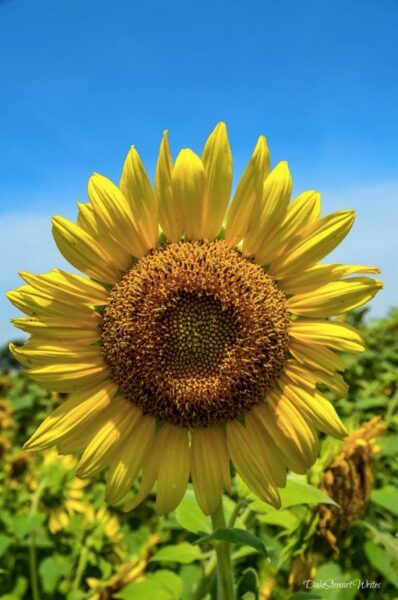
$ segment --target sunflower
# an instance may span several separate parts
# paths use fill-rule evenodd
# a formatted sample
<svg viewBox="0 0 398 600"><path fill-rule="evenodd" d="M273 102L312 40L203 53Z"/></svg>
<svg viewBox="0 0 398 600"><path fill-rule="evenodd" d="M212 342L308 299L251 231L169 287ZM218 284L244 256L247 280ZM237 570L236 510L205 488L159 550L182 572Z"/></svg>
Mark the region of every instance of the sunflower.
<svg viewBox="0 0 398 600"><path fill-rule="evenodd" d="M137 151L132 147L125 162L119 187L103 176L94 173L88 184L89 202L78 204L77 224L59 216L53 218L53 236L60 251L85 277L56 269L44 275L20 274L26 284L8 294L11 301L29 317L14 319L15 325L32 336L23 347L10 346L17 359L29 369L30 378L49 389L70 396L44 421L25 446L33 451L55 445L61 454L83 450L77 473L85 479L108 467L106 498L110 503L122 499L138 476L141 488L124 509L132 510L150 493L156 481L157 513L166 514L178 505L191 478L199 505L209 515L219 506L222 488L231 489L230 462L251 490L264 501L279 507L278 487L285 486L287 469L304 474L315 460L319 449L318 430L342 438L347 433L330 402L317 389L326 386L340 396L348 389L340 373L346 367L335 351L363 351L361 335L342 321L329 320L369 301L383 284L363 274L379 273L373 266L318 263L344 239L354 222L354 211L340 211L320 217L320 194L308 190L291 201L292 181L286 161L270 170L270 157L265 137L260 136L231 200L232 158L225 124L219 123L206 141L201 156L183 148L173 163L166 131L161 142L153 188Z"/></svg>
<svg viewBox="0 0 398 600"><path fill-rule="evenodd" d="M58 457L55 450L50 450L45 455L44 460L38 471L38 479L33 487L36 488L40 481L43 487L40 497L42 506L48 517L48 527L51 533L55 534L62 530L67 529L71 517L76 513L84 513L87 506L83 503L84 489L89 482L74 477L73 470L76 466L76 462L73 456L64 456Z"/></svg>

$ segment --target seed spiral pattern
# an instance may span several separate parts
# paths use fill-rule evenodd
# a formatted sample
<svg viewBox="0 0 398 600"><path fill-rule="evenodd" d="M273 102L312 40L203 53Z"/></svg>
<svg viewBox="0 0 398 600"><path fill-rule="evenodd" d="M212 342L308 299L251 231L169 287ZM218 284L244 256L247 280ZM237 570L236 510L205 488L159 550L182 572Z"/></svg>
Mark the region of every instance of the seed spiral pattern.
<svg viewBox="0 0 398 600"><path fill-rule="evenodd" d="M138 260L113 289L103 312L101 327L101 340L104 357L112 377L124 395L133 403L142 407L144 414L152 415L161 420L188 427L205 426L239 418L261 399L279 377L288 353L288 317L283 294L262 268L221 240L167 244Z"/></svg>

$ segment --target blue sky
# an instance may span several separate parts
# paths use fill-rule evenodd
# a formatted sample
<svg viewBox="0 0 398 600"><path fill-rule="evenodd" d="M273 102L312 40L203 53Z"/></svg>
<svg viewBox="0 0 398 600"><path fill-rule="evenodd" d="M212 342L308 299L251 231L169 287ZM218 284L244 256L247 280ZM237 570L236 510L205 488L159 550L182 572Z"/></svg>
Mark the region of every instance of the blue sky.
<svg viewBox="0 0 398 600"><path fill-rule="evenodd" d="M61 0L0 0L0 63L2 91L0 95L0 221L1 225L0 248L0 341L14 335L8 319L17 312L4 299L4 291L18 285L17 270L42 272L65 264L51 240L48 221L54 213L74 217L76 200L85 200L87 179L94 170L117 180L125 154L132 143L137 147L152 177L162 130L169 128L173 153L187 145L200 152L205 138L218 120L226 120L233 150L236 181L260 133L267 135L274 163L288 159L297 192L315 188L323 193L325 211L354 207L359 213L353 232L335 254L334 260L380 265L387 288L374 300L373 315L379 316L397 302L396 268L398 211L398 69L398 5L395 0L295 1L196 1L192 2Z"/></svg>

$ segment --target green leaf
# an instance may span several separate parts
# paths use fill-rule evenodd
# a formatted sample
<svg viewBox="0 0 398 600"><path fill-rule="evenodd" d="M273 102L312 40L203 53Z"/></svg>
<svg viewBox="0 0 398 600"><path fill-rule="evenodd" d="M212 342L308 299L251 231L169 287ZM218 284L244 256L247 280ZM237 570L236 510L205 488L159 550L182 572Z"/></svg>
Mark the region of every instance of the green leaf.
<svg viewBox="0 0 398 600"><path fill-rule="evenodd" d="M215 541L224 541L235 544L250 546L257 550L261 555L267 556L268 554L264 544L261 539L245 530L237 528L219 528L209 535L202 537L192 543L197 544Z"/></svg>
<svg viewBox="0 0 398 600"><path fill-rule="evenodd" d="M9 547L12 543L12 538L6 535L1 533L0 536L0 557L4 555L7 551Z"/></svg>
<svg viewBox="0 0 398 600"><path fill-rule="evenodd" d="M319 567L316 577L314 581L308 580L307 589L315 594L320 594L323 600L353 600L357 597L358 591L358 587L360 580L360 574L356 572L352 572L344 573L341 568L337 563L329 562ZM311 584L313 587L309 587Z"/></svg>
<svg viewBox="0 0 398 600"><path fill-rule="evenodd" d="M202 568L197 564L191 564L182 566L179 572L182 582L183 587L181 596L181 600L192 600L194 590L198 583L201 578L202 572Z"/></svg>
<svg viewBox="0 0 398 600"><path fill-rule="evenodd" d="M187 530L194 533L210 533L212 529L210 518L205 515L201 510L198 505L192 488L189 488L180 504L175 512L176 519L181 526Z"/></svg>
<svg viewBox="0 0 398 600"><path fill-rule="evenodd" d="M296 477L290 476L287 480L286 488L279 488L281 500L281 509L276 509L271 505L262 501L249 492L247 499L252 501L251 508L256 511L261 513L278 512L282 509L301 504L309 504L309 505L322 503L338 506L336 502L317 488Z"/></svg>
<svg viewBox="0 0 398 600"><path fill-rule="evenodd" d="M40 564L39 571L42 582L43 588L45 592L51 593L55 590L60 579L69 573L72 565L70 560L66 557L61 555L55 555L43 559Z"/></svg>
<svg viewBox="0 0 398 600"><path fill-rule="evenodd" d="M298 479L288 478L286 487L279 490L281 498L281 508L288 508L288 507L300 504L317 504L319 503L330 504L338 506L336 502L317 488L309 484L299 480Z"/></svg>
<svg viewBox="0 0 398 600"><path fill-rule="evenodd" d="M287 530L295 529L300 523L300 518L292 511L288 509L284 510L280 509L280 510L271 511L267 513L260 515L258 519L259 522L264 524L277 526Z"/></svg>
<svg viewBox="0 0 398 600"><path fill-rule="evenodd" d="M17 513L13 519L13 531L16 537L21 540L28 534L32 533L34 531L42 524L45 519L45 514L39 514L31 515L20 512Z"/></svg>
<svg viewBox="0 0 398 600"><path fill-rule="evenodd" d="M154 573L150 573L143 582L132 583L125 587L121 592L114 594L114 598L124 600L148 600L149 597L152 600L179 600L181 595L182 587L182 582L180 577L169 571L161 570Z"/></svg>
<svg viewBox="0 0 398 600"><path fill-rule="evenodd" d="M166 546L157 551L150 561L169 561L184 564L189 564L195 561L204 559L209 553L203 553L198 546L195 546L187 542L183 542L179 544Z"/></svg>
<svg viewBox="0 0 398 600"><path fill-rule="evenodd" d="M370 541L365 543L364 547L365 553L368 559L369 563L391 583L398 589L398 578L397 569L393 567L391 557L385 549L373 542Z"/></svg>
<svg viewBox="0 0 398 600"><path fill-rule="evenodd" d="M371 501L381 507L387 510L396 516L398 516L398 489L390 485L389 485L377 490L373 490L371 494Z"/></svg>
<svg viewBox="0 0 398 600"><path fill-rule="evenodd" d="M14 587L12 592L5 594L1 596L1 600L22 600L26 598L26 594L28 587L28 581L26 577L18 576Z"/></svg>
<svg viewBox="0 0 398 600"><path fill-rule="evenodd" d="M244 597L245 594L252 594L254 598L257 598L259 589L259 581L257 573L253 568L250 567L244 570L238 582L237 586L238 598Z"/></svg>
<svg viewBox="0 0 398 600"><path fill-rule="evenodd" d="M366 521L357 521L356 523L361 525L370 530L374 537L374 541L382 545L387 551L391 557L394 562L398 565L398 540L394 537L387 533L380 531Z"/></svg>
<svg viewBox="0 0 398 600"><path fill-rule="evenodd" d="M380 454L383 456L394 456L392 457L398 456L398 435L392 435L384 437L378 438L377 444L380 448Z"/></svg>

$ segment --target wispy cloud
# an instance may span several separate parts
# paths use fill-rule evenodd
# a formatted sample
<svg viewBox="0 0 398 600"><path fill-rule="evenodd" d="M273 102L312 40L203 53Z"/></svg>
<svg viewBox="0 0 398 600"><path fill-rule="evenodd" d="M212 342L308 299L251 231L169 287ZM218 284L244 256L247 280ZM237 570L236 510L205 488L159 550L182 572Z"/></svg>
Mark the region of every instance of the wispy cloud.
<svg viewBox="0 0 398 600"><path fill-rule="evenodd" d="M23 283L18 275L18 271L30 271L36 273L45 272L55 267L70 268L57 249L51 235L50 215L11 214L0 216L2 234L0 238L0 255L2 259L2 266L0 274L0 287L1 291L0 308L0 342L4 342L11 338L22 337L18 331L10 323L10 319L18 313L5 296L6 291L19 286Z"/></svg>

